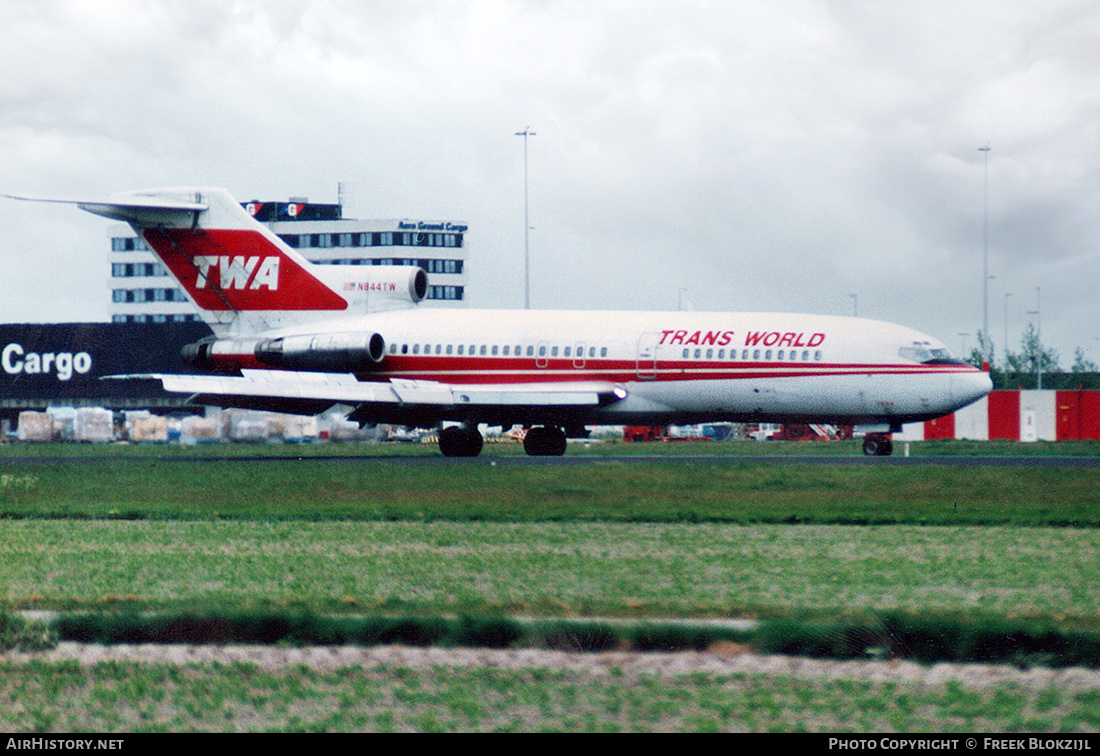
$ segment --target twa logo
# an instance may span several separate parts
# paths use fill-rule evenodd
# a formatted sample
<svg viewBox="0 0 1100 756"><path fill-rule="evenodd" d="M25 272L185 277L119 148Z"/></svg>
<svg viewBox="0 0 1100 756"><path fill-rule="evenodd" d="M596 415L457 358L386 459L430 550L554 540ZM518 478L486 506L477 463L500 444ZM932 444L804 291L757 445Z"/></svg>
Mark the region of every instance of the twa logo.
<svg viewBox="0 0 1100 756"><path fill-rule="evenodd" d="M196 289L204 289L211 277L215 268L218 272L218 280L217 287L223 290L235 289L240 290L256 290L264 288L275 292L279 287L279 270L280 258L276 256L196 256L193 261L198 268L196 283Z"/></svg>

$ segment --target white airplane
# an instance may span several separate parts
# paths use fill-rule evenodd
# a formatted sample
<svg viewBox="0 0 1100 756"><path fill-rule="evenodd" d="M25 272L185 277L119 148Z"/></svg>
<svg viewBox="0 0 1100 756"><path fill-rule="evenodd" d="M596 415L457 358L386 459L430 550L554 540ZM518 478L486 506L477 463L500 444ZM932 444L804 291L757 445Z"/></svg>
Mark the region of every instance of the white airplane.
<svg viewBox="0 0 1100 756"><path fill-rule="evenodd" d="M177 188L121 193L103 199L13 198L72 203L89 212L128 222L155 252L201 312L215 336L184 348L183 359L209 375L154 375L167 391L193 394L192 402L313 415L337 405L348 406L351 420L440 429L439 446L445 456L477 456L484 444L478 425L527 428L523 445L529 455L563 455L567 438L586 437L590 425L665 425L720 421L852 424L868 455L891 454L890 435L904 423L941 417L982 398L992 389L988 374L952 357L942 342L915 330L883 322L857 318L770 313L629 312L444 310L416 307L428 291L425 271L409 266L338 266L313 264L252 218L223 188Z"/></svg>

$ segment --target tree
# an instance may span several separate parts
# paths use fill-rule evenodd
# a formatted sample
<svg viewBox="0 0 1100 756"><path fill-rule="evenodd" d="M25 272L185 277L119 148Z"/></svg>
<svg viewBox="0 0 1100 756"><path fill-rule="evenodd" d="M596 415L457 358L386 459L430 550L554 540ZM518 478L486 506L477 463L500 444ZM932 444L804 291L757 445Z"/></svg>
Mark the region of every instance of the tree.
<svg viewBox="0 0 1100 756"><path fill-rule="evenodd" d="M1070 370L1071 373L1093 373L1100 372L1096 363L1085 356L1085 350L1078 346L1075 350L1075 360L1073 365Z"/></svg>
<svg viewBox="0 0 1100 756"><path fill-rule="evenodd" d="M1042 373L1048 373L1061 372L1057 351L1053 349L1044 349L1041 344L1038 333L1034 325L1029 322L1021 340L1021 352L1017 354L1006 349L1006 363L1008 367L1008 372L1025 373L1037 373L1041 369Z"/></svg>

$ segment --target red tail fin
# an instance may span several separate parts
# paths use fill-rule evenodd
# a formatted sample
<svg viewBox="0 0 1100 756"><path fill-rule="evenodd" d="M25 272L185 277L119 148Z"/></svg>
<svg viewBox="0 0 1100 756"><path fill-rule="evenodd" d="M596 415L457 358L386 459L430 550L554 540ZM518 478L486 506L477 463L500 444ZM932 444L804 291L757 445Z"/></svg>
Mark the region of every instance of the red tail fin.
<svg viewBox="0 0 1100 756"><path fill-rule="evenodd" d="M172 229L150 228L142 230L144 238L201 309L215 311L294 311L345 310L349 304L256 229Z"/></svg>

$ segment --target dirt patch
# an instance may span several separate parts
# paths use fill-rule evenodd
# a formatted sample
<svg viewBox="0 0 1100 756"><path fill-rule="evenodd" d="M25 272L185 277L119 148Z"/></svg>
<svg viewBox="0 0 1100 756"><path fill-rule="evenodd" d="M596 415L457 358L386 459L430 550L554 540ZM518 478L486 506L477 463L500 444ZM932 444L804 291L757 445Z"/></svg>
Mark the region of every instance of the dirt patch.
<svg viewBox="0 0 1100 756"><path fill-rule="evenodd" d="M744 648L725 644L710 651L665 653L623 651L580 653L532 649L494 650L474 648L418 648L399 646L358 647L354 646L288 648L264 646L153 645L101 645L64 642L52 650L40 652L12 652L0 654L0 662L75 661L85 666L107 661L189 665L246 663L265 669L304 666L320 672L354 666L372 667L383 666L425 669L439 666L520 669L538 668L563 669L594 676L621 675L679 675L697 673L716 675L751 674L900 683L937 687L953 682L970 687L984 687L1009 683L1031 689L1053 686L1066 691L1100 690L1100 670L1080 668L1053 669L1045 668L1018 669L1012 666L946 663L925 665L902 661L839 661L747 653Z"/></svg>

